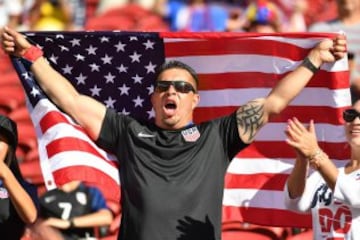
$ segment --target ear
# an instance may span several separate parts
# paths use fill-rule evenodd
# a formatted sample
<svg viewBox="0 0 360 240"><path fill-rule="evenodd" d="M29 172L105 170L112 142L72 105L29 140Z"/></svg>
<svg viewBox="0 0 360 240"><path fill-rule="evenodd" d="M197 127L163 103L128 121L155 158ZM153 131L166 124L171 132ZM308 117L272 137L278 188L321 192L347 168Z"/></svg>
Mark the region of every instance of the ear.
<svg viewBox="0 0 360 240"><path fill-rule="evenodd" d="M200 95L197 93L195 93L193 97L193 102L192 107L193 111L198 105L200 101Z"/></svg>

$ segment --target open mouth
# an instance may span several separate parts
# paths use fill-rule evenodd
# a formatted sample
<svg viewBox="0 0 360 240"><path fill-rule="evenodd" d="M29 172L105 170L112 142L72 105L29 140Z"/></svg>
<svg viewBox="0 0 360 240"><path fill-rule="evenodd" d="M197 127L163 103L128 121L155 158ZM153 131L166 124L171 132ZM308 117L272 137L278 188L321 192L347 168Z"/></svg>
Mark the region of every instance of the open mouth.
<svg viewBox="0 0 360 240"><path fill-rule="evenodd" d="M166 115L170 116L174 115L177 108L177 106L176 102L169 100L169 102L168 100L164 106L164 108Z"/></svg>
<svg viewBox="0 0 360 240"><path fill-rule="evenodd" d="M175 103L167 103L165 106L165 108L171 110L176 109L176 107L177 107Z"/></svg>

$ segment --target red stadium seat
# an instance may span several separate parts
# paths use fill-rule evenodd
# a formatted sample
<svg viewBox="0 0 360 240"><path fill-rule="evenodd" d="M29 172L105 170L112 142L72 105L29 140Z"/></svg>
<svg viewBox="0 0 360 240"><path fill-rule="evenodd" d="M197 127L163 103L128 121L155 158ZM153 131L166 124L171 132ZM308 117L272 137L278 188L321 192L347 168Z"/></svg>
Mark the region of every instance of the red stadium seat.
<svg viewBox="0 0 360 240"><path fill-rule="evenodd" d="M14 109L13 111L9 113L8 117L10 118L19 124L21 121L21 123L24 122L32 124L32 119L31 121L30 115L26 106L27 105L23 105L18 108Z"/></svg>
<svg viewBox="0 0 360 240"><path fill-rule="evenodd" d="M1 74L5 74L9 72L14 71L12 64L8 55L0 48L0 63L1 61L0 68L0 72Z"/></svg>
<svg viewBox="0 0 360 240"><path fill-rule="evenodd" d="M139 31L156 31L160 32L165 31L169 31L169 26L161 17L146 9L145 9L137 4L127 4L127 5L110 9L99 16L93 17L87 21L85 28L87 30L116 30Z"/></svg>
<svg viewBox="0 0 360 240"><path fill-rule="evenodd" d="M30 162L22 162L19 167L24 178L28 180L30 182L36 185L43 184L44 182L39 162L37 161L32 161Z"/></svg>
<svg viewBox="0 0 360 240"><path fill-rule="evenodd" d="M223 231L222 234L222 240L238 240L242 239L256 240L271 240L274 239L270 237L259 233L249 231L245 231L237 230L239 231L233 230L235 231Z"/></svg>
<svg viewBox="0 0 360 240"><path fill-rule="evenodd" d="M0 102L0 106L2 106L8 108L10 112L21 106L25 104L25 95L22 87L20 86L6 85L1 87Z"/></svg>
<svg viewBox="0 0 360 240"><path fill-rule="evenodd" d="M223 232L232 231L241 231L252 232L260 234L268 237L271 239L284 239L288 236L290 235L290 229L288 228L277 227L265 226L251 224L235 221L233 222L224 222L222 225L222 230Z"/></svg>
<svg viewBox="0 0 360 240"><path fill-rule="evenodd" d="M18 132L19 138L18 143L19 141L19 147L24 147L26 151L26 152L31 150L33 148L37 147L37 139L34 127L33 126L31 123L21 123L19 124L18 125Z"/></svg>
<svg viewBox="0 0 360 240"><path fill-rule="evenodd" d="M0 79L0 85L1 87L6 86L20 86L20 81L18 77L18 76L15 71L8 71L3 73L0 71L1 76Z"/></svg>
<svg viewBox="0 0 360 240"><path fill-rule="evenodd" d="M288 240L312 240L313 238L313 232L310 228L310 230L305 231L295 235L291 236L289 236L289 237L285 239Z"/></svg>

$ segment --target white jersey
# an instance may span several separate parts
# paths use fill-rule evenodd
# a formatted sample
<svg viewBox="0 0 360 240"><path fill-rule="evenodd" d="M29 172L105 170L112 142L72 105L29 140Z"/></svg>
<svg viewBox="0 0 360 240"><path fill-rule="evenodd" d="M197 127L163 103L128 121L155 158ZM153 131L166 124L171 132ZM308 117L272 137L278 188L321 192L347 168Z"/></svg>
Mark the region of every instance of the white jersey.
<svg viewBox="0 0 360 240"><path fill-rule="evenodd" d="M318 240L323 239L330 240L334 239L338 240L342 239L347 240L360 240L360 170L355 171L350 174L345 174L343 167L339 168L339 173L334 192L327 186L321 175L317 172L313 172L307 180L304 193L301 197L294 199L290 199L286 183L284 191L285 195L285 203L288 208L294 211L301 212L307 212L311 211L312 217L312 224L314 236L314 239Z"/></svg>

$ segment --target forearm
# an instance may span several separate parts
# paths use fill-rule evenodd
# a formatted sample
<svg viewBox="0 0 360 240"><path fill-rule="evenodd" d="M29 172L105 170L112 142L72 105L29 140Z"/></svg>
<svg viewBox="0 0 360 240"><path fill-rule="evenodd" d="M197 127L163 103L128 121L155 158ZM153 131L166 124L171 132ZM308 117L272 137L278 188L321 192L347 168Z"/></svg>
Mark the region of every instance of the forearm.
<svg viewBox="0 0 360 240"><path fill-rule="evenodd" d="M69 81L51 67L43 57L41 57L32 64L31 69L35 76L37 81L42 89L59 108L70 116L79 124L84 128L92 139L97 139L100 131L102 122L105 115L106 109L105 105L88 96L79 93Z"/></svg>
<svg viewBox="0 0 360 240"><path fill-rule="evenodd" d="M82 216L79 216L72 219L75 228L76 227L89 227L106 226L111 224L113 220L113 216L110 210L104 209L103 209L93 213Z"/></svg>
<svg viewBox="0 0 360 240"><path fill-rule="evenodd" d="M77 91L66 78L65 78L49 65L45 58L41 57L32 64L31 69L36 78L37 83L39 84L42 89L50 98L55 104L61 108L66 112L72 112L72 107L76 101L80 94Z"/></svg>
<svg viewBox="0 0 360 240"><path fill-rule="evenodd" d="M300 157L299 156L296 160L294 167L288 178L287 183L290 198L293 199L300 197L303 193L305 189L307 175L308 173L308 165L307 161L303 161L306 159L300 159Z"/></svg>
<svg viewBox="0 0 360 240"><path fill-rule="evenodd" d="M9 169L7 169L3 171L3 177L2 181L8 192L12 203L20 217L26 224L30 224L35 222L37 215L37 211L33 201L29 195L23 188Z"/></svg>
<svg viewBox="0 0 360 240"><path fill-rule="evenodd" d="M266 105L266 109L269 115L278 114L296 97L308 83L314 75L314 72L309 69L302 64L300 64L294 71L290 72L282 79L278 83L273 89L270 93L267 98ZM308 58L314 66L316 69L323 63L314 49L308 54Z"/></svg>

